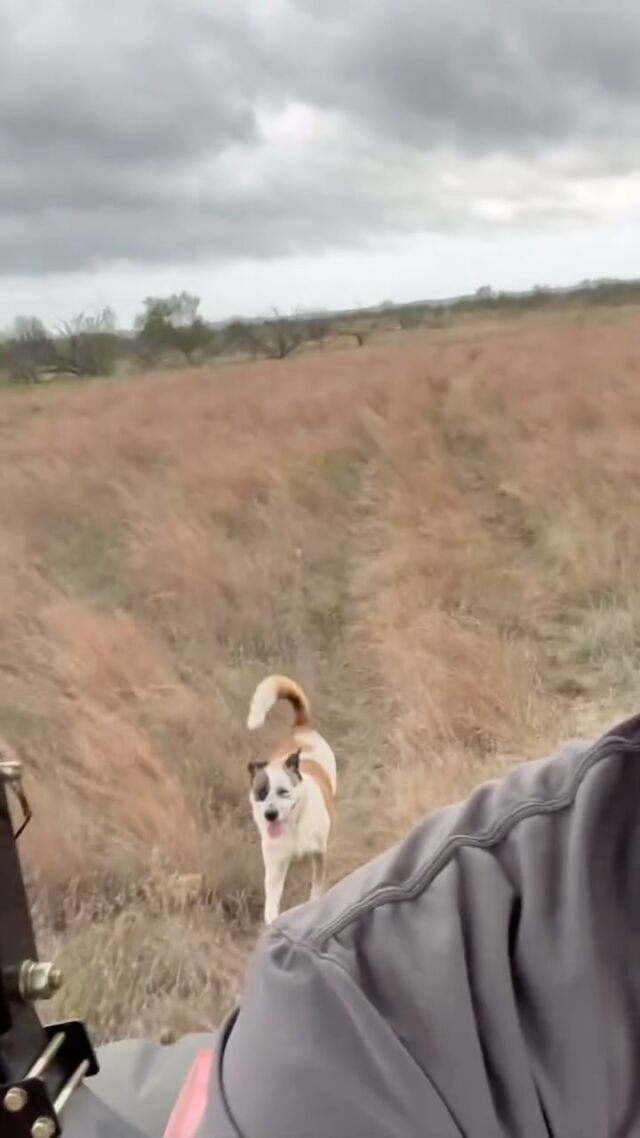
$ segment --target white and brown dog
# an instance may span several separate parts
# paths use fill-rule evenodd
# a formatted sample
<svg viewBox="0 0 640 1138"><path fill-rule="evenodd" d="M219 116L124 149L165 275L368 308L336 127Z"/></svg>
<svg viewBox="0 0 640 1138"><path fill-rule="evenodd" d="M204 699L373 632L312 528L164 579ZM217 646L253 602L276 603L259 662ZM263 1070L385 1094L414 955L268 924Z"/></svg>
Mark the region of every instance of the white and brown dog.
<svg viewBox="0 0 640 1138"><path fill-rule="evenodd" d="M311 901L320 896L324 888L327 846L335 814L335 800L337 784L336 760L333 751L323 737L311 726L310 707L306 695L295 682L284 676L273 675L263 680L256 689L251 704L247 724L250 730L260 727L277 700L289 700L294 710L294 726L292 732L273 749L268 760L250 762L251 787L250 800L254 819L261 839L265 876L265 923L269 924L278 916L286 877L291 861L310 857L312 865Z"/></svg>

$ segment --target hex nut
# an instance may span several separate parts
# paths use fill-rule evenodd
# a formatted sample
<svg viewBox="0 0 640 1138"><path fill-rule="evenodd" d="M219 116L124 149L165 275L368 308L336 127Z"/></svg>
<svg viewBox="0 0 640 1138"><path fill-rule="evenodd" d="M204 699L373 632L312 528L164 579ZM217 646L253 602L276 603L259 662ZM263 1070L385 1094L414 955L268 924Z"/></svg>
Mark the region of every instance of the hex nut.
<svg viewBox="0 0 640 1138"><path fill-rule="evenodd" d="M40 1117L32 1124L31 1133L32 1138L54 1138L56 1131L56 1126L52 1119L44 1117Z"/></svg>
<svg viewBox="0 0 640 1138"><path fill-rule="evenodd" d="M33 1001L51 998L60 988L63 982L63 975L60 969L51 962L24 961L20 971L20 991L23 999Z"/></svg>
<svg viewBox="0 0 640 1138"><path fill-rule="evenodd" d="M3 1101L3 1105L5 1110L10 1113L17 1113L24 1109L28 1101L28 1096L25 1088L17 1087L10 1087L6 1092Z"/></svg>

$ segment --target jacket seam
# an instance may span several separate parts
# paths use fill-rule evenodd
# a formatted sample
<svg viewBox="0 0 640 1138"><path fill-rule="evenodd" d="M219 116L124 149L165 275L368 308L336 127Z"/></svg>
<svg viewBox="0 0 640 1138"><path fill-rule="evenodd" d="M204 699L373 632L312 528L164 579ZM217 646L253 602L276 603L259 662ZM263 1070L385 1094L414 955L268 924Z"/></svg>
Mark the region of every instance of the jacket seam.
<svg viewBox="0 0 640 1138"><path fill-rule="evenodd" d="M518 805L478 835L459 833L450 835L437 849L427 863L423 866L405 883L379 886L363 898L354 902L340 915L311 933L307 942L322 953L330 940L344 931L358 917L388 903L400 903L414 899L428 888L461 848L467 848L487 850L496 846L524 819L558 813L572 805L578 790L589 771L605 758L612 757L611 748L617 745L614 756L636 748L637 744L623 738L611 735L595 744L598 750L590 748L582 758L566 791L552 799L530 799Z"/></svg>

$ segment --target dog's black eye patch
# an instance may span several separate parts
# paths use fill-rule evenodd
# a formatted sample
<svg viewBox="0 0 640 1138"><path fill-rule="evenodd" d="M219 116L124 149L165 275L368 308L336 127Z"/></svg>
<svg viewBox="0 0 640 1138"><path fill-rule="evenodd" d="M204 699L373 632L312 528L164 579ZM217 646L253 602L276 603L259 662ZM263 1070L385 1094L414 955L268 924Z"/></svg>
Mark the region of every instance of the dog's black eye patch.
<svg viewBox="0 0 640 1138"><path fill-rule="evenodd" d="M259 772L254 781L254 796L257 801L264 801L268 796L270 787L268 775L263 771Z"/></svg>
<svg viewBox="0 0 640 1138"><path fill-rule="evenodd" d="M252 779L252 792L256 801L264 801L268 795L270 787L269 777L265 769L267 763L249 763L249 769Z"/></svg>

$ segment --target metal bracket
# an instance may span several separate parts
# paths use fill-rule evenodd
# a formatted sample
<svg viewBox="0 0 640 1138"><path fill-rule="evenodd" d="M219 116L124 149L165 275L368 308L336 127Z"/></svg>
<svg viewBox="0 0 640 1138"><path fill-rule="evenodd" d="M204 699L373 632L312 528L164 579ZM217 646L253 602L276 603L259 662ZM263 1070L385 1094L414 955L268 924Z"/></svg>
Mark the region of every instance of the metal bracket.
<svg viewBox="0 0 640 1138"><path fill-rule="evenodd" d="M96 1074L98 1065L84 1026L78 1020L44 1027L46 1045L23 1077L0 1085L0 1134L5 1138L57 1138L61 1133L61 1115L71 1096L86 1076Z"/></svg>
<svg viewBox="0 0 640 1138"><path fill-rule="evenodd" d="M31 818L31 811L22 783L22 765L10 749L0 741L0 869L2 880L0 895L0 1135L4 1138L57 1138L61 1133L61 1116L71 1096L86 1076L98 1073L98 1064L85 1027L79 1020L47 1026L41 1024L34 1003L52 996L62 984L62 972L51 963L39 961L29 906L15 841ZM8 791L13 793L22 811L22 820L16 832L8 802Z"/></svg>

